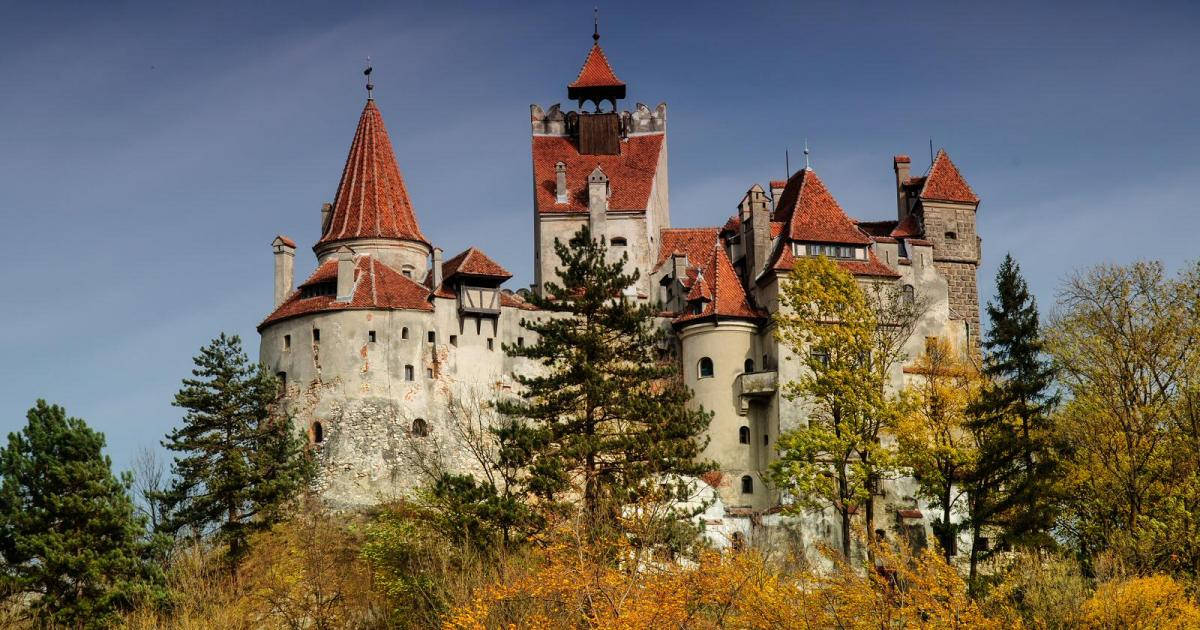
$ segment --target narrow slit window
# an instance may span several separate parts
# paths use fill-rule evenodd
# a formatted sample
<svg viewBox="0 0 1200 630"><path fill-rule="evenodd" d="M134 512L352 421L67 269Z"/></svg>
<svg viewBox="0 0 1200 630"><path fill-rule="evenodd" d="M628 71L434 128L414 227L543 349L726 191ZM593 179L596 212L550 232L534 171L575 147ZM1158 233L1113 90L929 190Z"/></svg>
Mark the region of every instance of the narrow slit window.
<svg viewBox="0 0 1200 630"><path fill-rule="evenodd" d="M405 340L409 339L409 330L407 327L403 327L401 333L401 337L404 341Z"/></svg>
<svg viewBox="0 0 1200 630"><path fill-rule="evenodd" d="M406 365L404 368L404 373L405 381L415 381L415 373L414 366L410 365Z"/></svg>
<svg viewBox="0 0 1200 630"><path fill-rule="evenodd" d="M750 430L747 426L743 426L739 428L739 443L744 444L750 444Z"/></svg>
<svg viewBox="0 0 1200 630"><path fill-rule="evenodd" d="M369 331L368 332L368 341L371 343L375 343L377 339L376 332L377 331L371 330Z"/></svg>
<svg viewBox="0 0 1200 630"><path fill-rule="evenodd" d="M291 346L291 336L292 335L288 334L283 336L283 346L284 350L290 350Z"/></svg>
<svg viewBox="0 0 1200 630"><path fill-rule="evenodd" d="M315 327L312 331L312 338L314 343L320 343L320 330Z"/></svg>
<svg viewBox="0 0 1200 630"><path fill-rule="evenodd" d="M427 336L428 343L435 343L436 341L436 332L434 331L428 331Z"/></svg>
<svg viewBox="0 0 1200 630"><path fill-rule="evenodd" d="M324 435L322 423L318 421L313 423L312 428L312 436L313 442L318 444L324 442Z"/></svg>
<svg viewBox="0 0 1200 630"><path fill-rule="evenodd" d="M517 346L519 347L523 347L524 345L524 338L520 336L517 339Z"/></svg>
<svg viewBox="0 0 1200 630"><path fill-rule="evenodd" d="M487 348L489 351L494 350L494 339L492 338L488 338L487 341Z"/></svg>

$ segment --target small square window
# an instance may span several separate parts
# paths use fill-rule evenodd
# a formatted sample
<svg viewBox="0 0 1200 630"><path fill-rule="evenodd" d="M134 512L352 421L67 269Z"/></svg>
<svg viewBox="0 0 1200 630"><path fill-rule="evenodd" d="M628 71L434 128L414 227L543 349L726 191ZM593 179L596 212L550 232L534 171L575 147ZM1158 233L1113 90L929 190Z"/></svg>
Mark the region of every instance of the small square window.
<svg viewBox="0 0 1200 630"><path fill-rule="evenodd" d="M284 335L283 340L283 346L284 350L290 350L291 346L291 336L290 334Z"/></svg>
<svg viewBox="0 0 1200 630"><path fill-rule="evenodd" d="M368 341L371 343L375 343L377 339L376 335L376 331L372 330L371 330L369 331L368 332Z"/></svg>
<svg viewBox="0 0 1200 630"><path fill-rule="evenodd" d="M315 343L319 343L320 339L320 330L315 328L312 330L312 334L313 342Z"/></svg>
<svg viewBox="0 0 1200 630"><path fill-rule="evenodd" d="M449 339L449 343L453 346L457 346L458 344L458 340L457 335L450 335Z"/></svg>
<svg viewBox="0 0 1200 630"><path fill-rule="evenodd" d="M427 378L428 378L432 379L434 376L434 372L432 368L427 368L426 371Z"/></svg>
<svg viewBox="0 0 1200 630"><path fill-rule="evenodd" d="M517 342L517 346L519 347L523 347L524 345L524 338L522 337L518 337Z"/></svg>

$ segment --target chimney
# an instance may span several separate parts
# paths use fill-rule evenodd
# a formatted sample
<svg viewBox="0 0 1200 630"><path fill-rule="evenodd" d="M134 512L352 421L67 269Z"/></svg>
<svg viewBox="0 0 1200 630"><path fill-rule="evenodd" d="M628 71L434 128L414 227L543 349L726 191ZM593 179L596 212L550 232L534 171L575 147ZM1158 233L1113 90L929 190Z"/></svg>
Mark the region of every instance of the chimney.
<svg viewBox="0 0 1200 630"><path fill-rule="evenodd" d="M747 287L753 286L755 280L766 264L771 242L770 217L767 207L767 200L764 190L756 183L747 193L750 208L749 227L745 241L749 266L747 270Z"/></svg>
<svg viewBox="0 0 1200 630"><path fill-rule="evenodd" d="M608 205L609 179L598 165L588 177L588 193L589 227L593 239L602 238L606 230L606 217Z"/></svg>
<svg viewBox="0 0 1200 630"><path fill-rule="evenodd" d="M353 252L347 247L343 246L337 251L336 255L338 263L336 294L336 301L341 302L348 302L353 298L355 265Z"/></svg>
<svg viewBox="0 0 1200 630"><path fill-rule="evenodd" d="M686 277L687 263L687 259L685 254L678 252L673 252L671 256L671 268L672 278L674 282L682 284ZM687 296L681 293L679 297L682 299Z"/></svg>
<svg viewBox="0 0 1200 630"><path fill-rule="evenodd" d="M443 281L443 249L435 247L432 254L432 286L434 291L438 290Z"/></svg>
<svg viewBox="0 0 1200 630"><path fill-rule="evenodd" d="M770 182L772 202L772 210L777 209L777 205L779 201L787 182L784 180L774 180Z"/></svg>
<svg viewBox="0 0 1200 630"><path fill-rule="evenodd" d="M295 243L287 237L278 234L271 244L274 252L274 304L277 308L292 291L294 278L294 259L296 247Z"/></svg>
<svg viewBox="0 0 1200 630"><path fill-rule="evenodd" d="M896 155L893 160L896 184L898 203L898 220L903 221L906 217L908 213L908 200L904 189L904 185L910 177L910 171L911 161L909 156L905 155Z"/></svg>
<svg viewBox="0 0 1200 630"><path fill-rule="evenodd" d="M567 203L568 197L566 178L566 167L565 163L561 161L555 164L556 184L556 203L561 204Z"/></svg>
<svg viewBox="0 0 1200 630"><path fill-rule="evenodd" d="M328 203L323 203L321 211L321 235L323 236L328 230L332 212L332 204Z"/></svg>

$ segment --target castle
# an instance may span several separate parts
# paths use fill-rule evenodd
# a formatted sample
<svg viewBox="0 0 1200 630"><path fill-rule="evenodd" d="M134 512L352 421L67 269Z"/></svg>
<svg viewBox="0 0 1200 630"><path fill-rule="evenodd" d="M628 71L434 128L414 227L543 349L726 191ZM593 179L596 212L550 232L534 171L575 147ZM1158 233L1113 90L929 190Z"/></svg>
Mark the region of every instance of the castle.
<svg viewBox="0 0 1200 630"><path fill-rule="evenodd" d="M804 364L775 340L771 316L779 305L780 282L799 256L828 255L865 283L894 283L929 305L904 348L914 360L932 337L947 339L965 351L977 347L979 309L975 277L981 254L974 216L980 201L945 152L938 152L925 175L912 175L908 156L894 156L896 218L863 222L850 217L810 167L729 199L735 211L718 227L674 228L670 225L666 104L618 112L625 90L596 40L567 94L579 110L531 106L535 292L555 275L554 239L566 240L584 225L609 243L612 256L628 255L628 267L641 273L627 298L656 302L695 403L713 412L706 457L719 463L722 474L711 494L717 500L704 516L710 529L737 539L781 522L780 495L765 480L779 434L805 421L803 405L780 394L780 384L796 379ZM520 320L542 316L521 295L502 286L513 275L475 247L448 258L422 234L377 104L369 97L359 120L334 200L322 209L316 270L293 290L295 243L282 235L274 239L275 308L260 324L262 362L283 379L285 407L308 434L321 464L319 487L331 502L348 506L371 504L409 489L416 477L403 453L412 442L445 437L464 401L489 399L515 389L513 373L535 368L505 354L501 345L532 343ZM877 527L926 528L911 478L885 482ZM833 540L839 528L835 515L815 515L801 525L805 535ZM900 389L911 376L897 365L890 386ZM469 456L450 453L452 467L471 468Z"/></svg>

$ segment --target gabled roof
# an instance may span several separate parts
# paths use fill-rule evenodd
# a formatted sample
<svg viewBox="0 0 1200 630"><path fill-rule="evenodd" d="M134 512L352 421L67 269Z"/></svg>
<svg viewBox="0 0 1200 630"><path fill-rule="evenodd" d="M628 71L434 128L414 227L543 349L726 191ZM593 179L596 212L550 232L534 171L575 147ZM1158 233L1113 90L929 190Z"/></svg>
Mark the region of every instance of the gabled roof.
<svg viewBox="0 0 1200 630"><path fill-rule="evenodd" d="M471 247L443 263L443 280L447 280L456 275L491 278L505 280L510 279L513 275L481 251L474 247Z"/></svg>
<svg viewBox="0 0 1200 630"><path fill-rule="evenodd" d="M332 207L328 228L320 239L319 244L358 238L385 238L409 240L429 244L419 227L380 112L373 100L368 100L361 115Z"/></svg>
<svg viewBox="0 0 1200 630"><path fill-rule="evenodd" d="M920 193L920 198L938 201L948 201L961 203L978 204L979 199L950 159L944 149L938 152Z"/></svg>
<svg viewBox="0 0 1200 630"><path fill-rule="evenodd" d="M616 155L582 155L571 138L552 136L533 136L532 143L536 207L538 212L559 213L588 212L587 177L598 165L609 179L609 209L617 211L644 211L648 204L658 166L664 135L657 133L633 136L620 142L620 153ZM557 203L555 165L561 161L566 165L567 194L565 203Z"/></svg>
<svg viewBox="0 0 1200 630"><path fill-rule="evenodd" d="M793 175L788 181L776 206L774 220L787 223L784 233L790 240L865 245L871 243L871 239L856 227L855 223L849 218L817 175L810 169L804 169Z"/></svg>
<svg viewBox="0 0 1200 630"><path fill-rule="evenodd" d="M591 49L575 81L568 85L568 89L603 87L624 87L625 83L617 78L599 44L595 43Z"/></svg>
<svg viewBox="0 0 1200 630"><path fill-rule="evenodd" d="M659 256L654 268L655 272L669 261L673 254L682 252L687 258L689 268L701 266L709 260L714 245L718 240L720 228L667 228L660 231L659 248Z"/></svg>
<svg viewBox="0 0 1200 630"><path fill-rule="evenodd" d="M319 295L302 299L304 289L323 283L337 283L338 261L334 258L330 258L320 265L309 278L257 326L260 331L273 322L318 312L354 309L371 309L432 311L429 289L394 270L369 255L356 256L354 273L355 283L351 300L339 303L333 295Z"/></svg>
<svg viewBox="0 0 1200 630"><path fill-rule="evenodd" d="M741 282L728 257L722 244L718 241L713 246L707 259L701 266L687 298L687 302L700 302L700 312L690 312L682 314L675 319L676 324L717 316L730 318L757 319L765 318L765 314L751 306Z"/></svg>

